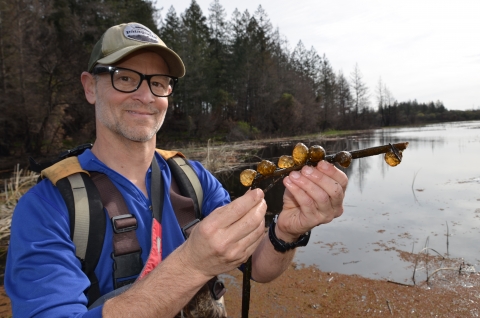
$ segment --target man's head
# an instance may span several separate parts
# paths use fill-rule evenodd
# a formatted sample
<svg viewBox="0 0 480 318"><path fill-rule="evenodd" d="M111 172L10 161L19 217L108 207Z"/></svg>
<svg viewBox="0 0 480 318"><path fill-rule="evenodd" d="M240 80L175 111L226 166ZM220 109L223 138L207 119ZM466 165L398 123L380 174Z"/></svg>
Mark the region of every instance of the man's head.
<svg viewBox="0 0 480 318"><path fill-rule="evenodd" d="M159 37L149 29L141 24L132 22L130 23L117 25L110 28L105 32L95 46L91 54L88 66L88 72L92 72L94 66L98 64L109 65L116 63L134 52L138 50L145 49L151 50L161 56L167 64L169 69L169 75L176 77L183 77L185 74L185 68L181 59L173 50L169 49Z"/></svg>
<svg viewBox="0 0 480 318"><path fill-rule="evenodd" d="M167 47L154 33L144 26L137 23L130 23L112 27L104 33L92 52L87 72L83 72L81 79L88 102L95 105L97 141L101 139L109 143L119 140L139 142L155 142L155 136L162 124L168 107L168 97L173 91L177 78L185 75L185 69L182 61L176 53Z"/></svg>

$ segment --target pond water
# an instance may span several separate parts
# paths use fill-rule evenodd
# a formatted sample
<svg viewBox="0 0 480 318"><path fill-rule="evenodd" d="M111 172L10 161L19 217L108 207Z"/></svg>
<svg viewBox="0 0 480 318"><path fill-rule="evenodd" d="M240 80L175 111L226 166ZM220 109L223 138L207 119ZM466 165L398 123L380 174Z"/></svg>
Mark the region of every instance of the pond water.
<svg viewBox="0 0 480 318"><path fill-rule="evenodd" d="M313 230L309 245L298 249L295 261L307 265L316 265L322 270L407 283L411 282L415 260L424 247L428 246L430 255L438 253L447 258L462 259L480 270L480 247L477 240L480 234L480 121L428 125L423 127L380 129L367 134L352 136L340 140L325 142L307 141L306 145L321 144L329 154L342 150L353 150L393 143L408 141L409 145L403 154L403 161L399 166L391 167L386 164L381 155L352 161L352 165L344 170L350 179L344 202L344 214L329 224L319 226ZM277 213L281 210L283 187L280 181L266 196L269 211ZM259 153L259 157L272 159L283 154L290 154L294 144L273 144ZM238 173L229 179L221 180L234 197L246 191L238 182ZM420 272L421 267L419 263L416 269Z"/></svg>

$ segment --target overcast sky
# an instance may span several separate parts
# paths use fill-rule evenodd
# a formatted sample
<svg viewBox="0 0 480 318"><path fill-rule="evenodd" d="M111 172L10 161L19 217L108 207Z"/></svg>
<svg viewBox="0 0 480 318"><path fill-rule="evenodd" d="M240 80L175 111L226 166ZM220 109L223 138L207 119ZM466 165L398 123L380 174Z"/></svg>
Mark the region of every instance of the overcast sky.
<svg viewBox="0 0 480 318"><path fill-rule="evenodd" d="M272 24L289 42L290 50L301 40L308 50L313 46L321 56L326 55L336 72L341 70L348 78L357 63L370 92L372 105L376 105L375 94L380 77L397 101L405 101L415 99L419 102L442 101L447 109L480 109L480 0L335 0L304 0L290 1L268 0L246 0L240 1L220 0L220 4L225 8L228 21L236 7L241 12L248 10L252 15L260 4L268 15ZM191 4L191 0L158 0L158 5L163 8L162 17L172 5L179 16ZM208 9L213 0L197 0L205 16L208 17Z"/></svg>

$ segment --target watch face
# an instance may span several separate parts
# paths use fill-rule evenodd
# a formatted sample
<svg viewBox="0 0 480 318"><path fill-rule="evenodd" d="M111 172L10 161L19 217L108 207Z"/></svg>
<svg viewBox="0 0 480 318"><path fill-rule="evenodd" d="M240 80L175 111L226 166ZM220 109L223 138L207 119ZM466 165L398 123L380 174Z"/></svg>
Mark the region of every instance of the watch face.
<svg viewBox="0 0 480 318"><path fill-rule="evenodd" d="M306 246L308 243L310 237L311 231L308 231L308 232L301 236L297 242L296 241L296 246Z"/></svg>

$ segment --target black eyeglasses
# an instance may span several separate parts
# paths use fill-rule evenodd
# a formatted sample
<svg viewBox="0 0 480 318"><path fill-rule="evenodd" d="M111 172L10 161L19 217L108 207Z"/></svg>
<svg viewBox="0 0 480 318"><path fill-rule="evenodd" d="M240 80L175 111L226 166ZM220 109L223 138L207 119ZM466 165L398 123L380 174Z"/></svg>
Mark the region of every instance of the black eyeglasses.
<svg viewBox="0 0 480 318"><path fill-rule="evenodd" d="M108 66L98 66L93 69L92 74L95 75L108 72L111 76L112 87L118 91L126 93L130 93L136 91L142 83L144 79L146 79L152 94L158 97L167 97L172 95L175 86L178 81L178 78L161 74L156 74L146 75L130 69Z"/></svg>

